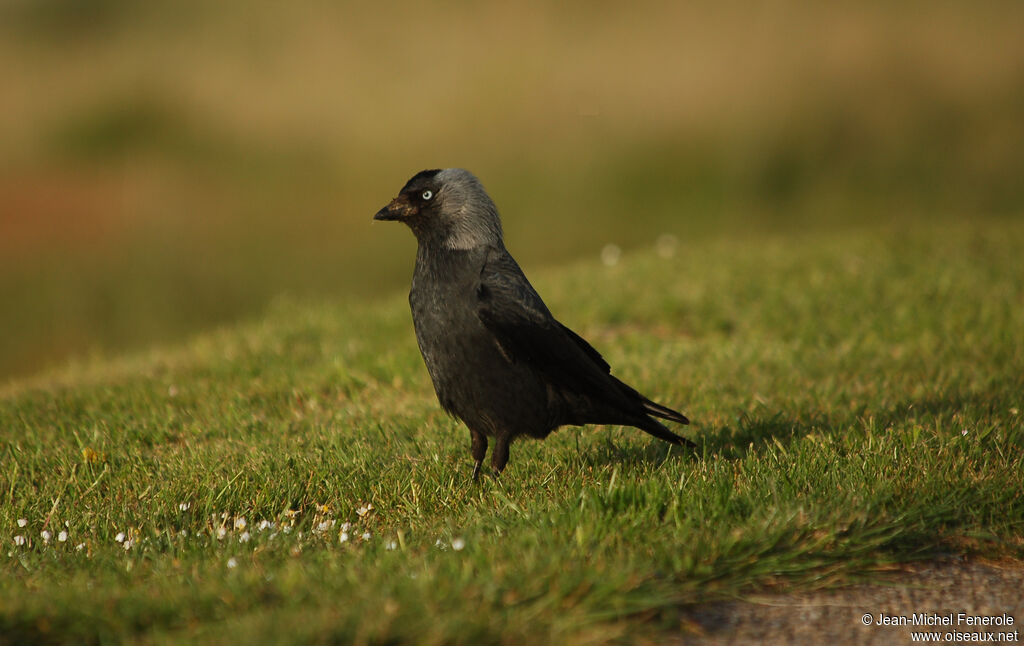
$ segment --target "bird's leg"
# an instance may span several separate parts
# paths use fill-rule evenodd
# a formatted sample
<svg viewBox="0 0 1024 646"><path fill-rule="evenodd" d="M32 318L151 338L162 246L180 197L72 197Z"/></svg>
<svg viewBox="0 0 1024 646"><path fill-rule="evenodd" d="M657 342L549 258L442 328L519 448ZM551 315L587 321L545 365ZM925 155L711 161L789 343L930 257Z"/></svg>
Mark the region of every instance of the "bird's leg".
<svg viewBox="0 0 1024 646"><path fill-rule="evenodd" d="M478 481L482 463L487 450L488 441L486 435L480 432L470 429L471 437L471 452L472 456L475 461L475 465L473 473L473 478L474 482Z"/></svg>
<svg viewBox="0 0 1024 646"><path fill-rule="evenodd" d="M494 449L492 453L491 464L496 476L502 472L508 462L509 456L509 436L505 435L497 435Z"/></svg>

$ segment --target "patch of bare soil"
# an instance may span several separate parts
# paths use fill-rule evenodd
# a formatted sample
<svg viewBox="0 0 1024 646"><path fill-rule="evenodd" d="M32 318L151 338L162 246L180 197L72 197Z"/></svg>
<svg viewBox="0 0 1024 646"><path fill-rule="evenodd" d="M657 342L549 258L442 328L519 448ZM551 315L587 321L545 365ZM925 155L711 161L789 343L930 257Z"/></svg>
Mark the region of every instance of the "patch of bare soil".
<svg viewBox="0 0 1024 646"><path fill-rule="evenodd" d="M679 639L678 644L707 645L744 644L826 644L830 646L930 643L1024 643L1024 564L1015 562L943 561L916 565L886 582L818 592L762 596L738 601L697 605L685 611L685 621L689 629Z"/></svg>

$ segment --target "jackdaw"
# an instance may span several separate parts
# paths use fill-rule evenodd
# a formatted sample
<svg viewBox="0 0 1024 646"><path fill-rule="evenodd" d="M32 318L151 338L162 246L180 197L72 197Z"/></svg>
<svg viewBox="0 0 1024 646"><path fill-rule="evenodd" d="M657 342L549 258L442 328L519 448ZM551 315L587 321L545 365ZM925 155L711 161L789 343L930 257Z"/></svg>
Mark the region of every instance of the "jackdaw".
<svg viewBox="0 0 1024 646"><path fill-rule="evenodd" d="M441 407L463 421L470 430L474 480L478 478L490 436L496 441L490 462L497 475L508 462L510 440L521 435L542 439L562 425L610 424L634 426L662 440L691 447L694 443L669 431L656 417L687 425L690 421L681 413L654 402L610 374L610 366L589 343L555 319L505 247L498 210L477 178L466 170L453 168L420 171L407 182L396 198L374 215L375 220L401 221L409 226L419 241L409 298L416 338Z"/></svg>

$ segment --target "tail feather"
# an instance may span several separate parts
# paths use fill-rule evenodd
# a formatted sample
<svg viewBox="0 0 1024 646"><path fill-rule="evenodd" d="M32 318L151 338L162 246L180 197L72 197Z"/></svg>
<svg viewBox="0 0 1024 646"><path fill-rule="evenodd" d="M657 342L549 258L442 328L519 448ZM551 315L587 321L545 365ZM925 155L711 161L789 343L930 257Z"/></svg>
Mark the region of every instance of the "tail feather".
<svg viewBox="0 0 1024 646"><path fill-rule="evenodd" d="M647 417L643 423L637 425L637 427L653 436L670 443L691 448L696 448L696 444L689 440L673 433L667 428L659 422L649 417Z"/></svg>
<svg viewBox="0 0 1024 646"><path fill-rule="evenodd" d="M674 410L645 398L643 398L643 406L648 413L653 416L683 424L689 424L689 419L684 415Z"/></svg>
<svg viewBox="0 0 1024 646"><path fill-rule="evenodd" d="M673 433L665 426L652 417L656 417L683 424L690 424L689 419L681 413L651 400L645 397L630 386L612 376L613 381L629 401L630 414L635 421L626 422L662 440L675 444L692 448L696 448L695 444L689 440ZM642 412L636 410L636 403L640 404Z"/></svg>

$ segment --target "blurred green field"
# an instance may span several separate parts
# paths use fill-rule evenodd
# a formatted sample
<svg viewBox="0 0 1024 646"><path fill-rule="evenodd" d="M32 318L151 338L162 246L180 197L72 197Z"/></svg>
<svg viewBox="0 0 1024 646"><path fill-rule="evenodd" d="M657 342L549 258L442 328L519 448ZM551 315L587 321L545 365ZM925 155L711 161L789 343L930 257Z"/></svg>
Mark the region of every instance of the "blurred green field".
<svg viewBox="0 0 1024 646"><path fill-rule="evenodd" d="M0 116L0 380L82 357L164 342L261 312L276 298L382 297L404 288L412 261L412 240L403 232L371 226L370 217L412 173L427 167L463 165L479 175L500 204L510 242L521 261L537 267L595 255L606 243L642 249L667 232L688 244L808 230L840 230L897 221L928 227L938 221L997 217L1019 220L1024 204L1024 6L1010 2L943 4L834 3L736 4L646 2L629 6L529 3L481 5L443 4L424 11L400 2L364 6L351 3L224 3L18 1L0 8L0 68L5 69Z"/></svg>

